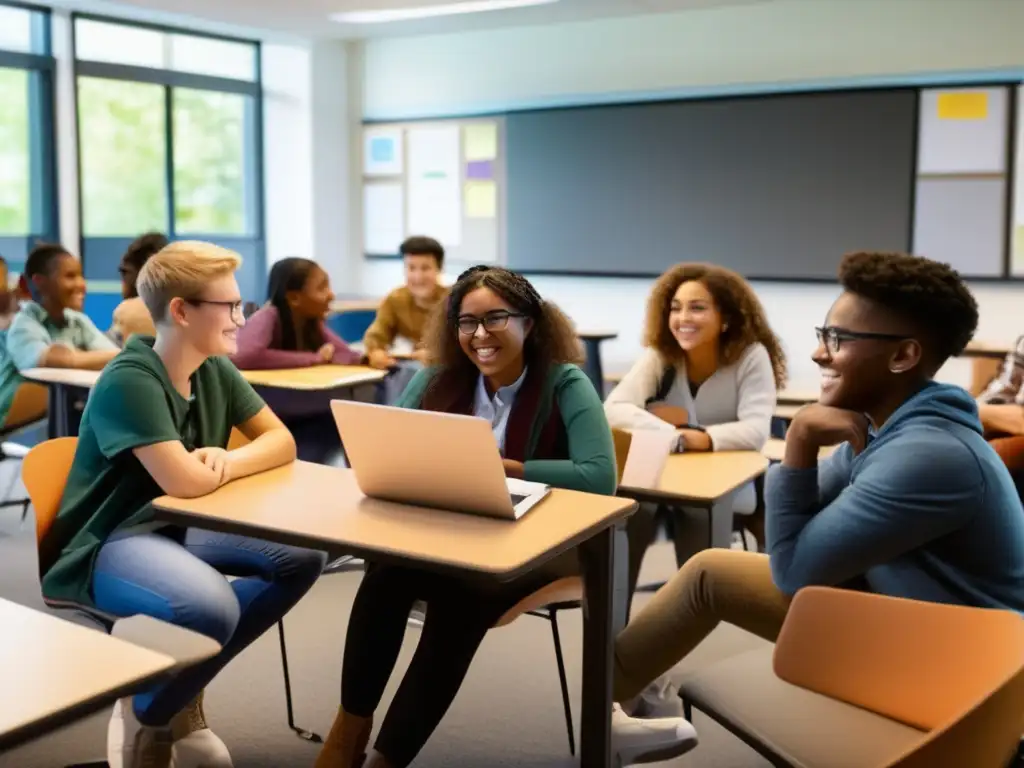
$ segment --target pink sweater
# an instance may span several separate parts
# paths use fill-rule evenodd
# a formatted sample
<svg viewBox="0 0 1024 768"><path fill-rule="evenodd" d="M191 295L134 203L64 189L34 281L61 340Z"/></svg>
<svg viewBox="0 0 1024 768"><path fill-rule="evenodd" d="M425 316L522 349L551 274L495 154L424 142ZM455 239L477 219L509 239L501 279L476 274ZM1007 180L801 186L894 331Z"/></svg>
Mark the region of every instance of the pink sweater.
<svg viewBox="0 0 1024 768"><path fill-rule="evenodd" d="M282 328L277 308L268 304L258 310L246 320L246 324L238 331L238 352L230 358L240 370L296 368L310 366L322 362L317 352L283 350L275 347L281 343ZM350 365L358 364L363 356L353 350L324 324L320 324L324 342L335 346L333 364Z"/></svg>

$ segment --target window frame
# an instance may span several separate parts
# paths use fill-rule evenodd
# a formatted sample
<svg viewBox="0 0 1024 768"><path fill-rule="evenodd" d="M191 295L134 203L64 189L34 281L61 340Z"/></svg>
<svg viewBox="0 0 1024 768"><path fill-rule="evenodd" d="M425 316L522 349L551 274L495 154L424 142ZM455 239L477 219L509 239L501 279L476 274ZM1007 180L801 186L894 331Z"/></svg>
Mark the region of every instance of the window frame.
<svg viewBox="0 0 1024 768"><path fill-rule="evenodd" d="M41 44L40 51L28 52L0 49L0 68L20 70L28 72L28 129L29 177L40 182L29 187L29 224L24 234L0 234L0 254L14 250L23 250L27 253L37 240L58 241L60 227L56 148L55 97L55 83L56 61L52 53L52 17L50 8L12 0L0 0L0 5L27 11L32 14L33 34ZM11 272L20 271L21 267L15 259L10 262Z"/></svg>
<svg viewBox="0 0 1024 768"><path fill-rule="evenodd" d="M176 207L174 161L175 141L173 98L174 88L180 88L233 94L249 97L246 101L245 143L251 142L251 151L243 151L243 171L246 182L243 188L243 206L246 231L242 233L218 233L188 232L187 237L222 242L242 242L255 244L261 266L265 261L265 246L263 126L262 47L260 41L183 28L88 13L73 12L71 18L75 106L75 125L78 162L78 211L81 228L81 253L85 253L85 240L112 239L102 235L88 236L85 230L82 169L82 137L78 85L78 77L85 77L138 82L162 86L164 90L165 190L167 209L167 236L172 240L178 237ZM249 45L253 47L254 77L251 81L141 66L82 60L77 57L77 23L80 19Z"/></svg>

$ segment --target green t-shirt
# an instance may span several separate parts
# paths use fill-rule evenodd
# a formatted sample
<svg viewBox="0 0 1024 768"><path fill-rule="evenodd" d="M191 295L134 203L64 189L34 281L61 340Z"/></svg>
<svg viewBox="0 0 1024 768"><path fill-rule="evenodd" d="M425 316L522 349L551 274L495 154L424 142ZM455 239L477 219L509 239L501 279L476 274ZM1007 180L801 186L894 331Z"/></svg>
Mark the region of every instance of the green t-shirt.
<svg viewBox="0 0 1024 768"><path fill-rule="evenodd" d="M57 518L41 553L42 591L47 598L92 606L91 584L94 559L104 541L116 531L152 522L152 500L164 494L131 449L178 439L190 451L200 447L226 447L231 429L254 417L265 404L227 358L209 357L191 377L192 397L186 400L173 386L162 361L153 350L153 337L134 336L102 373L90 395L81 423L77 448Z"/></svg>

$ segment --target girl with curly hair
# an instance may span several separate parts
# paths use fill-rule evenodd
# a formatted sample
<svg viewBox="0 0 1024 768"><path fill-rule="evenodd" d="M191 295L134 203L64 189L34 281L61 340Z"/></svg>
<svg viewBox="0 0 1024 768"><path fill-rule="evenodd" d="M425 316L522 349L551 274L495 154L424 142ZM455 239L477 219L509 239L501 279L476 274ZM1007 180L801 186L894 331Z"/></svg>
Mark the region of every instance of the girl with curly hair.
<svg viewBox="0 0 1024 768"><path fill-rule="evenodd" d="M461 274L446 304L436 310L425 337L429 367L418 373L401 397L398 406L482 417L490 422L508 476L590 493L613 494L616 486L616 464L612 438L599 397L587 376L575 365L581 358L580 343L569 319L552 304L542 299L527 280L505 268L478 266ZM369 566L353 602L344 651L341 707L315 768L348 768L365 764L365 768L403 768L413 761L451 704L485 634L509 608L554 579L579 573L575 551L536 572L499 587L482 587L451 576L382 563ZM624 766L640 755L681 743L677 728L693 729L680 718L638 724L617 708L613 714L614 743ZM376 709L397 659L411 607L419 600L428 605L419 645L385 718L372 751L365 755Z"/></svg>

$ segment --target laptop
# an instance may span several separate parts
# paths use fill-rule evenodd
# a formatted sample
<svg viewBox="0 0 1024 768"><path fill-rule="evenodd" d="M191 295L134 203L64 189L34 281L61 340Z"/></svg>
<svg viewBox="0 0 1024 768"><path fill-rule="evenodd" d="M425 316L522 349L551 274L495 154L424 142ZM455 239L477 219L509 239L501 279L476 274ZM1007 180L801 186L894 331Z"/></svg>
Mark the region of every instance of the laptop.
<svg viewBox="0 0 1024 768"><path fill-rule="evenodd" d="M371 498L511 520L519 519L549 494L550 488L546 485L506 477L498 447L489 421L475 417L401 408L343 400L331 400L331 409L349 462L361 491Z"/></svg>

